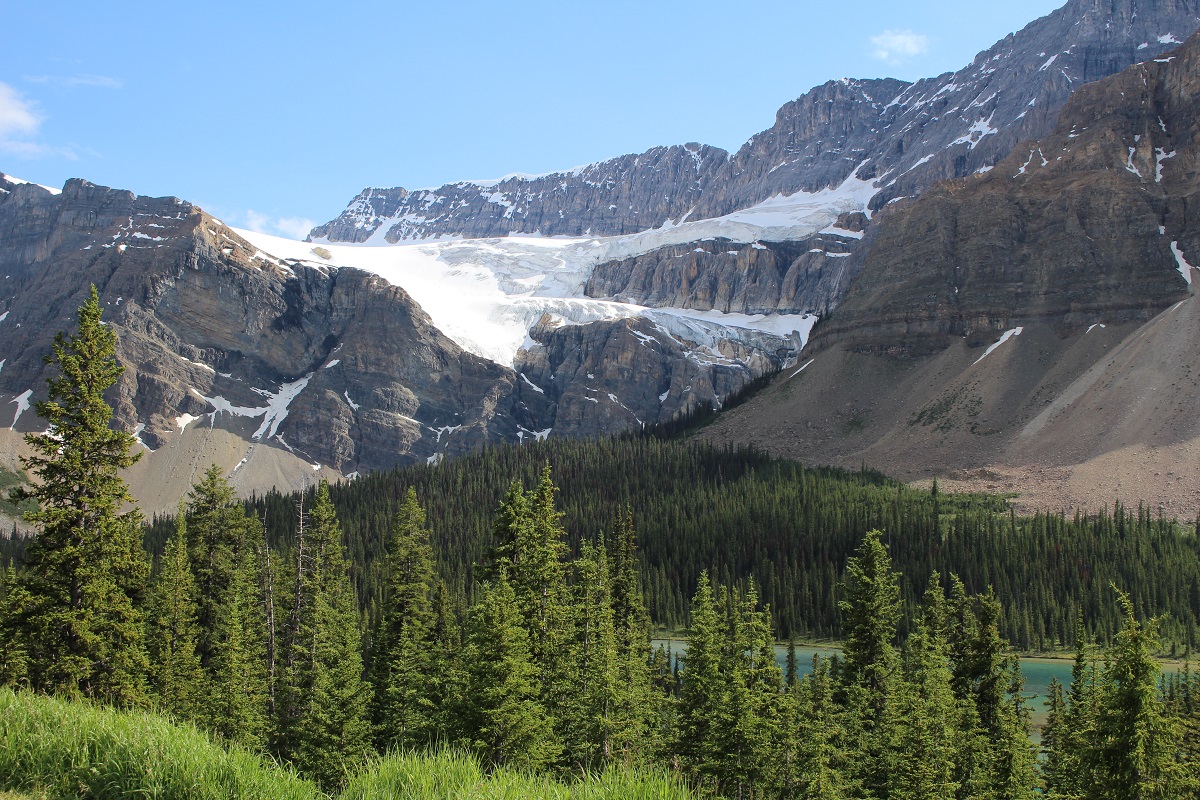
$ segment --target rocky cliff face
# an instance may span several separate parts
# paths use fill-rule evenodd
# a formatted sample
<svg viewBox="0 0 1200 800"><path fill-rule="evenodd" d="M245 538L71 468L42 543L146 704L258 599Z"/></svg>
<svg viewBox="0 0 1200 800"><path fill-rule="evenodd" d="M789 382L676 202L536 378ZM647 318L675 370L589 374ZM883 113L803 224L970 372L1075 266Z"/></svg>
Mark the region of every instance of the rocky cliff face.
<svg viewBox="0 0 1200 800"><path fill-rule="evenodd" d="M842 260L851 256L867 220L861 213L844 214L837 224L824 232L801 240L780 242L760 241L744 244L721 238L665 247L624 259L609 261L597 265L585 286L587 295L659 307L673 307L753 314L825 312L840 295L840 280L844 272Z"/></svg>
<svg viewBox="0 0 1200 800"><path fill-rule="evenodd" d="M72 179L58 195L37 186L12 182L0 174L0 271L8 291L0 321L0 391L18 430L40 429L30 403L44 396L45 370L42 360L56 331L70 328L90 283L99 287L125 371L110 397L118 422L152 450L174 446L196 426L224 429L244 439L247 459L257 445L284 450L305 462L343 474L461 453L495 441L517 441L557 429L568 435L595 435L665 418L698 402L712 403L754 377L782 364L778 341L726 343L654 332L666 344L649 350L635 333L651 323L623 320L587 327L546 324L523 356L524 379L510 367L473 355L445 336L405 291L362 269L314 265L321 260L280 259L261 250L196 207L174 198L146 198ZM670 401L658 398L659 386L679 383ZM571 399L598 392L608 405ZM623 398L616 416L607 395ZM729 354L705 356L714 345ZM613 364L635 364L635 369L614 369ZM530 388L544 381L550 391Z"/></svg>
<svg viewBox="0 0 1200 800"><path fill-rule="evenodd" d="M871 204L880 209L893 199L919 194L937 181L989 170L1019 142L1049 134L1067 97L1078 88L1170 49L1200 27L1200 4L1195 0L1071 0L1065 6L994 45L961 70L910 84L891 79L830 81L779 109L774 126L751 138L734 156L701 145L661 148L547 176L510 178L493 184L456 183L433 190L367 189L337 219L313 230L312 239L359 242L378 232L389 242L445 236L484 237L518 232L576 236L620 235L659 226L670 220L713 218L755 205L771 197L838 186L852 175L877 181L880 191Z"/></svg>
<svg viewBox="0 0 1200 800"><path fill-rule="evenodd" d="M1020 146L988 173L940 185L906 206L898 204L878 221L879 234L860 275L833 316L819 330L814 346L841 341L860 347L906 352L944 347L952 337L966 337L970 343L993 339L996 332L1037 321L1074 328L1094 323L1144 320L1187 295L1191 280L1187 257L1200 264L1200 230L1195 213L1200 72L1199 34L1168 56L1141 63L1118 75L1085 87L1071 98L1052 136Z"/></svg>
<svg viewBox="0 0 1200 800"><path fill-rule="evenodd" d="M520 353L515 367L521 377L520 397L524 400L550 403L553 415L555 435L588 436L607 431L621 431L669 421L680 413L702 405L720 406L722 399L741 388L754 377L779 369L794 352L785 348L774 352L766 342L741 341L731 338L699 346L678 331L644 318L599 322L583 325L564 325L545 317L530 333L540 345Z"/></svg>
<svg viewBox="0 0 1200 800"><path fill-rule="evenodd" d="M698 202L718 166L728 159L727 151L694 143L681 146L659 147L637 155L628 155L562 172L539 176L515 175L487 183L460 182L433 189L410 191L400 188L364 190L337 219L313 229L309 239L336 242L363 242L378 233L385 242L452 236L478 238L503 236L513 233L535 233L545 236L595 236L631 233L658 226L665 220L683 218Z"/></svg>

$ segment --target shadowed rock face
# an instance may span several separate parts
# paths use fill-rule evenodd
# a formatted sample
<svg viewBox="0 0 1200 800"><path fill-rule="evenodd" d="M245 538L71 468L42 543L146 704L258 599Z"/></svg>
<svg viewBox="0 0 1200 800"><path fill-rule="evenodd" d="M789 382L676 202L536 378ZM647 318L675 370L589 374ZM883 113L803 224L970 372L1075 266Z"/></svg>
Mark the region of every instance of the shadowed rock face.
<svg viewBox="0 0 1200 800"><path fill-rule="evenodd" d="M945 347L953 337L966 337L969 344L993 338L996 332L1034 321L1074 328L1095 322L1141 321L1189 295L1175 250L1200 264L1200 228L1196 211L1200 69L1200 34L1166 57L1135 65L1122 73L1082 89L1070 100L1052 136L1022 145L987 174L940 185L906 206L893 207L878 223L878 236L857 279L832 318L819 328L812 343L818 348L840 341L857 348L914 354Z"/></svg>
<svg viewBox="0 0 1200 800"><path fill-rule="evenodd" d="M851 255L856 240L834 234L821 234L798 241L737 243L723 238L661 248L641 255L597 265L585 287L587 296L614 299L657 307L672 307L754 314L822 312L838 294L836 282L841 275L841 261Z"/></svg>
<svg viewBox="0 0 1200 800"><path fill-rule="evenodd" d="M603 382L586 379L587 386L625 398L622 415L590 402L564 413L560 434L597 435L660 419L700 402L709 403L783 362L772 350L729 344L730 355L687 362L697 344L663 335L664 346L649 350L629 331L645 321L625 320L582 328L545 327L527 361L553 365L558 374L553 393L536 392L511 369L466 352L440 332L406 292L371 273L351 268L319 268L262 253L232 230L188 203L172 198L146 198L72 179L58 196L38 186L14 183L0 175L0 272L6 291L0 330L0 398L17 416L23 402L43 398L46 374L42 360L56 331L70 329L90 283L98 286L125 371L110 395L118 423L153 449L173 443L188 423L221 426L255 441L290 450L299 458L347 473L466 452L490 441L514 441L559 427L560 400L585 391L571 382L600 371ZM668 402L659 400L658 384L678 374L689 383ZM25 409L13 421L20 430L41 429L34 411ZM634 358L637 369L615 369Z"/></svg>
<svg viewBox="0 0 1200 800"><path fill-rule="evenodd" d="M778 195L837 186L853 174L879 180L881 190L872 203L877 210L896 198L917 195L939 180L964 176L991 168L1019 142L1049 135L1068 96L1080 87L1168 50L1200 27L1200 4L1195 0L1074 0L995 44L959 71L909 84L894 79L830 81L780 108L774 126L754 136L732 156L719 149L694 144L660 148L534 179L515 177L493 184L455 183L433 190L367 189L335 220L313 230L312 237L359 243L381 228L387 241L445 236L490 237L516 232L549 235L618 235L649 229L683 217L694 220L727 214Z"/></svg>

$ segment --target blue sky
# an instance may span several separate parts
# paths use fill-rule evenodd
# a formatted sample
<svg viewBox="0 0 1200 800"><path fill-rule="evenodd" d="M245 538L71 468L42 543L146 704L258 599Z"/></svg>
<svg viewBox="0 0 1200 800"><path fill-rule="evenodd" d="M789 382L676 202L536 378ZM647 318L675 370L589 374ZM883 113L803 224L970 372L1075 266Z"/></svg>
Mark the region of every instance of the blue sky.
<svg viewBox="0 0 1200 800"><path fill-rule="evenodd" d="M1015 0L983 6L946 0L829 2L618 0L604 2L393 2L374 3L5 3L0 58L0 171L52 186L74 176L148 195L175 195L198 203L231 224L292 236L334 216L363 186L435 186L449 181L564 168L658 145L698 141L734 150L753 133L772 125L776 108L826 80L845 76L919 78L957 69L998 39L1061 5L1060 0Z"/></svg>

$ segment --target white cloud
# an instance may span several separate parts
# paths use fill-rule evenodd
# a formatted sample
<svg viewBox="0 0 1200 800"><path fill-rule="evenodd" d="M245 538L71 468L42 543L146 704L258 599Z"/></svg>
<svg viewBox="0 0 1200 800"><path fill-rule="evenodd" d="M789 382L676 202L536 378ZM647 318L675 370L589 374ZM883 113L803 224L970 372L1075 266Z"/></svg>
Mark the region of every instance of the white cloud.
<svg viewBox="0 0 1200 800"><path fill-rule="evenodd" d="M317 224L315 221L306 218L292 217L283 217L276 221L276 228L285 235L295 239L304 239Z"/></svg>
<svg viewBox="0 0 1200 800"><path fill-rule="evenodd" d="M37 137L43 118L33 103L8 84L0 82L0 154L27 160L53 156L75 160L77 156L73 149L44 144Z"/></svg>
<svg viewBox="0 0 1200 800"><path fill-rule="evenodd" d="M89 87L113 89L123 89L123 81L107 76L82 73L77 75L64 76L42 75L29 75L23 76L25 80L33 83L46 84L69 87Z"/></svg>
<svg viewBox="0 0 1200 800"><path fill-rule="evenodd" d="M7 140L13 137L24 138L34 136L42 120L30 102L23 98L21 94L7 84L0 82L0 140Z"/></svg>
<svg viewBox="0 0 1200 800"><path fill-rule="evenodd" d="M874 48L873 54L875 58L895 64L899 63L905 59L920 55L927 51L929 42L927 36L907 30L887 30L877 35L871 37L870 41Z"/></svg>
<svg viewBox="0 0 1200 800"><path fill-rule="evenodd" d="M290 239L303 240L317 223L310 219L295 217L273 217L248 209L242 216L245 227L253 231L275 235Z"/></svg>

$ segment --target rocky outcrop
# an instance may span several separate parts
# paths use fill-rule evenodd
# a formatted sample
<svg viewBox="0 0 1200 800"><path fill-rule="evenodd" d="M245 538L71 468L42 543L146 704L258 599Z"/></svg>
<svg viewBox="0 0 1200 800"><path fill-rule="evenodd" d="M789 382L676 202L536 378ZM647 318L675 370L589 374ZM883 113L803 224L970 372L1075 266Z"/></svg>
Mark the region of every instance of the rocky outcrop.
<svg viewBox="0 0 1200 800"><path fill-rule="evenodd" d="M725 239L708 239L693 243L661 248L629 258L597 264L585 287L586 295L657 307L675 307L752 314L824 312L836 298L844 259L850 257L857 242L849 229L843 234L821 234L799 241L738 243Z"/></svg>
<svg viewBox="0 0 1200 800"><path fill-rule="evenodd" d="M1166 57L1139 64L1116 76L1081 89L1066 106L1053 136L1020 147L986 174L943 184L907 205L898 205L878 220L879 233L860 274L832 318L819 327L812 344L817 348L839 341L860 348L911 354L945 347L952 338L966 337L971 344L994 339L996 332L1037 321L1073 328L1094 323L1144 320L1188 295L1191 279L1188 257L1200 264L1200 228L1195 211L1200 100L1200 34Z"/></svg>
<svg viewBox="0 0 1200 800"><path fill-rule="evenodd" d="M585 436L667 422L680 413L704 405L720 406L721 399L740 389L753 378L779 369L792 351L768 352L762 347L726 340L700 347L665 327L643 318L598 322L585 325L560 325L547 316L530 333L541 346L520 353L515 367L520 376L519 396L525 401L550 403L554 435Z"/></svg>
<svg viewBox="0 0 1200 800"><path fill-rule="evenodd" d="M625 234L679 221L721 216L782 194L817 191L841 185L851 174L879 182L873 208L880 209L893 199L918 195L939 180L965 176L993 168L1018 142L1048 136L1067 97L1082 86L1167 51L1200 27L1200 4L1195 0L1073 0L994 45L961 70L909 84L891 79L830 81L780 108L773 126L751 138L734 156L701 145L661 148L543 177L513 177L494 183L458 183L431 190L367 189L337 219L313 230L312 239L361 242L378 230L390 242L444 236L485 237L517 232L547 235L602 236Z"/></svg>

